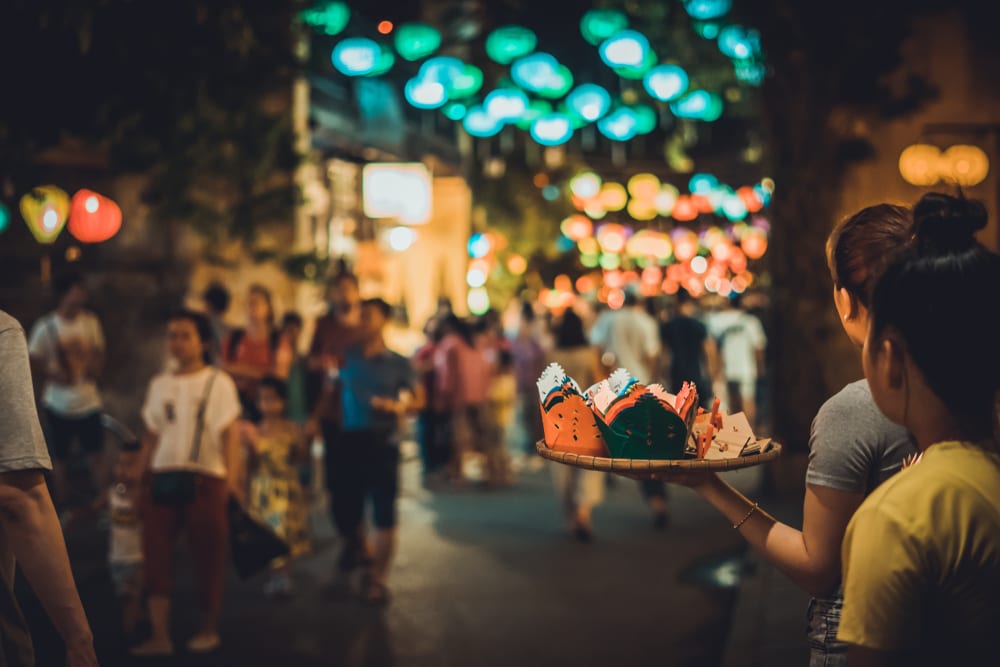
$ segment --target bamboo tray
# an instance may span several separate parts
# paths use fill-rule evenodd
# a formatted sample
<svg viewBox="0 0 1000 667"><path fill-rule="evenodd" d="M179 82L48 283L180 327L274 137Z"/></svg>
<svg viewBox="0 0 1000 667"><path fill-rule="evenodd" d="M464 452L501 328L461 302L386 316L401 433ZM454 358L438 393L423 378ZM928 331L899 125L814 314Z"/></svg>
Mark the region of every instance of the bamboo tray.
<svg viewBox="0 0 1000 667"><path fill-rule="evenodd" d="M672 471L715 471L720 472L757 466L774 460L781 454L782 448L780 444L772 441L766 451L756 454L731 458L710 460L700 459L659 460L599 457L583 455L549 449L542 439L535 444L539 455L546 459L579 468L617 473L641 474L646 473L668 473Z"/></svg>

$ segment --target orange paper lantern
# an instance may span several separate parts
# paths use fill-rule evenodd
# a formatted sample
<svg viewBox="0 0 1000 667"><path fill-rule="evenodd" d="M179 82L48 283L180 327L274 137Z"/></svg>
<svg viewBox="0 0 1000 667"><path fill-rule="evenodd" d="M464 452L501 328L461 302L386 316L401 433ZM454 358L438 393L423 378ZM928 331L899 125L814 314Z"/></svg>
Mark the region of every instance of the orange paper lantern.
<svg viewBox="0 0 1000 667"><path fill-rule="evenodd" d="M66 223L70 208L70 202L68 194L58 187L51 185L42 185L34 188L20 199L20 211L29 229L38 242L44 244L50 244L54 242L61 232Z"/></svg>
<svg viewBox="0 0 1000 667"><path fill-rule="evenodd" d="M122 222L122 211L116 202L109 198L87 189L81 189L73 195L68 226L69 232L78 240L83 243L98 243L106 241L111 238L120 230Z"/></svg>

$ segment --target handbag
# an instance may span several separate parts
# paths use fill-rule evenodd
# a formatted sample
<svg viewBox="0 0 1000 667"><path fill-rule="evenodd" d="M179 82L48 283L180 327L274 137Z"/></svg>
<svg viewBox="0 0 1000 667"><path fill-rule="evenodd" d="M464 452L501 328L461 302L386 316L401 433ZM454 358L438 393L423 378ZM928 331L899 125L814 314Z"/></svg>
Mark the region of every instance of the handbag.
<svg viewBox="0 0 1000 667"><path fill-rule="evenodd" d="M234 497L229 496L227 511L228 515L231 557L236 570L241 578L246 579L268 567L274 559L290 556L290 546L274 532L270 526L254 518Z"/></svg>
<svg viewBox="0 0 1000 667"><path fill-rule="evenodd" d="M187 506L194 500L200 481L200 474L190 471L168 471L155 473L152 478L151 487L152 500L157 504L179 508ZM205 389L197 410L193 441L189 458L190 463L196 463L200 457L201 442L203 433L205 413L212 386L218 371L213 371L206 383Z"/></svg>

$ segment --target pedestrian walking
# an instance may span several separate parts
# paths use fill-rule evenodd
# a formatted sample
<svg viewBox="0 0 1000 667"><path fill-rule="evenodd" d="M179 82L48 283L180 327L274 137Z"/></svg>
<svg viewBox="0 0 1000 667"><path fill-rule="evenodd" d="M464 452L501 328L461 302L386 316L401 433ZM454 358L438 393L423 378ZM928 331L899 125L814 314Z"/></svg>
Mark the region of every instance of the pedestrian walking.
<svg viewBox="0 0 1000 667"><path fill-rule="evenodd" d="M219 282L211 282L202 293L202 301L213 332L211 351L213 363L220 363L222 356L222 345L229 335L231 328L225 319L231 302L231 294L227 287Z"/></svg>
<svg viewBox="0 0 1000 667"><path fill-rule="evenodd" d="M42 402L52 460L52 485L57 507L63 508L70 502L71 491L68 478L69 467L77 461L73 445L78 444L89 467L92 499L102 487L104 433L101 421L102 399L97 383L105 361L105 340L99 320L86 307L88 296L85 280L81 274L70 272L57 277L52 284L57 306L55 310L39 319L32 328L29 340L29 352L42 388Z"/></svg>
<svg viewBox="0 0 1000 667"><path fill-rule="evenodd" d="M424 404L423 392L409 360L386 348L384 330L391 314L391 307L380 298L364 301L360 342L346 352L340 374L343 423L340 435L331 448L332 493L333 511L349 537L359 541L352 552L371 557L363 577L361 595L366 602L382 604L388 601L387 579L397 540L396 500L399 486L399 420L405 416L416 413ZM363 521L365 505L371 502L375 536L369 545Z"/></svg>
<svg viewBox="0 0 1000 667"><path fill-rule="evenodd" d="M0 664L16 667L35 666L35 655L28 628L14 593L15 557L21 572L42 604L56 630L66 644L66 667L95 667L98 663L93 644L93 636L75 584L60 525L45 480L45 474L52 466L35 405L27 343L21 324L6 312L0 311L0 397L0 496L0 649Z"/></svg>
<svg viewBox="0 0 1000 667"><path fill-rule="evenodd" d="M174 552L182 531L186 534L193 558L201 619L200 630L186 645L192 653L210 653L221 645L218 625L223 601L228 535L227 504L231 494L241 501L245 498L237 421L242 410L234 381L225 371L209 365L212 331L208 320L200 313L183 310L172 315L167 324L167 342L174 369L151 379L141 413L145 427L143 438L143 469L149 472L150 480L143 501L143 554L146 565L146 585L149 593L148 612L152 633L149 640L131 649L136 656L166 656L174 652L170 626L174 571Z"/></svg>
<svg viewBox="0 0 1000 667"><path fill-rule="evenodd" d="M265 594L269 596L290 596L293 590L289 567L291 559L309 552L308 515L305 497L299 477L299 466L309 458L308 446L301 428L287 417L287 390L284 381L268 375L258 385L258 408L261 414L260 422L246 430L245 441L249 455L250 487L248 499L248 509L253 516L273 529L289 546L290 556L276 559L271 565L270 575L265 585Z"/></svg>
<svg viewBox="0 0 1000 667"><path fill-rule="evenodd" d="M752 428L757 428L756 386L758 377L764 376L766 338L763 327L759 319L742 308L742 295L735 294L724 301L722 310L711 315L708 320L709 329L717 341L722 361L722 371L726 388L726 406L729 413L744 412Z"/></svg>
<svg viewBox="0 0 1000 667"><path fill-rule="evenodd" d="M720 369L718 352L714 338L708 335L707 327L698 315L697 303L683 287L677 291L677 312L660 326L660 336L663 349L667 358L669 385L670 392L679 392L685 382L695 383L701 405L707 409L713 404L713 379L718 376Z"/></svg>
<svg viewBox="0 0 1000 667"><path fill-rule="evenodd" d="M981 203L931 192L914 205L913 240L878 280L871 301L871 319L862 360L874 402L886 417L914 435L921 459L881 486L862 503L849 524L843 543L844 607L837 637L849 644L849 664L982 665L1000 663L996 634L1000 623L1000 441L996 404L1000 383L1000 351L996 336L1000 321L996 308L996 287L1000 282L1000 257L978 243L974 233L987 226L987 211Z"/></svg>

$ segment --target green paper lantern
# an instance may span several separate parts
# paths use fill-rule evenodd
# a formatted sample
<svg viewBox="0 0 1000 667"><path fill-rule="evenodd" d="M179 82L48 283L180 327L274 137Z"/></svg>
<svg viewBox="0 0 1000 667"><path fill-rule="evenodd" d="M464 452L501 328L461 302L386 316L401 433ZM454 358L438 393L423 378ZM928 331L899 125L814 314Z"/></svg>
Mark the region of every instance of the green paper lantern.
<svg viewBox="0 0 1000 667"><path fill-rule="evenodd" d="M527 108L521 116L515 123L517 127L525 131L529 131L533 122L540 117L553 112L553 105L544 100L536 100L531 101Z"/></svg>
<svg viewBox="0 0 1000 667"><path fill-rule="evenodd" d="M392 50L380 44L380 52L376 59L374 69L363 76L371 78L383 75L389 71L395 63L395 56Z"/></svg>
<svg viewBox="0 0 1000 667"><path fill-rule="evenodd" d="M440 47L442 39L439 30L427 24L414 22L402 25L395 31L394 42L395 48L401 57L408 61L415 61L432 54Z"/></svg>
<svg viewBox="0 0 1000 667"><path fill-rule="evenodd" d="M319 3L308 9L303 11L300 15L303 21L322 34L334 36L343 31L350 19L350 9L345 3L335 0Z"/></svg>
<svg viewBox="0 0 1000 667"><path fill-rule="evenodd" d="M475 95L481 88L483 84L483 74L482 70L472 64L467 64L463 69L462 73L452 79L450 83L447 87L448 96L453 99L458 99Z"/></svg>
<svg viewBox="0 0 1000 667"><path fill-rule="evenodd" d="M488 56L497 63L504 65L508 65L516 59L532 52L537 47L537 38L534 32L521 26L511 25L498 28L487 37L485 48Z"/></svg>
<svg viewBox="0 0 1000 667"><path fill-rule="evenodd" d="M564 65L559 65L544 87L540 88L537 92L540 96L551 99L557 99L567 94L573 86L574 82L572 72Z"/></svg>
<svg viewBox="0 0 1000 667"><path fill-rule="evenodd" d="M634 114L636 119L636 123L635 130L637 134L647 134L653 131L658 125L659 119L656 111L647 105L641 104L630 107Z"/></svg>
<svg viewBox="0 0 1000 667"><path fill-rule="evenodd" d="M4 204L0 202L0 233L2 233L9 228L12 216L9 208Z"/></svg>
<svg viewBox="0 0 1000 667"><path fill-rule="evenodd" d="M646 52L645 58L641 65L634 67L621 67L613 68L614 72L624 79L639 80L643 79L648 71L658 64L658 57L654 51L651 49Z"/></svg>
<svg viewBox="0 0 1000 667"><path fill-rule="evenodd" d="M453 102L445 106L442 112L447 118L455 121L459 121L463 119L467 113L467 109L465 105L457 102Z"/></svg>
<svg viewBox="0 0 1000 667"><path fill-rule="evenodd" d="M581 20L580 29L585 40L592 45L596 46L616 33L628 27L628 19L623 12L613 9L592 9L585 13Z"/></svg>

